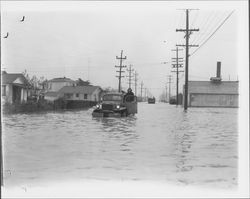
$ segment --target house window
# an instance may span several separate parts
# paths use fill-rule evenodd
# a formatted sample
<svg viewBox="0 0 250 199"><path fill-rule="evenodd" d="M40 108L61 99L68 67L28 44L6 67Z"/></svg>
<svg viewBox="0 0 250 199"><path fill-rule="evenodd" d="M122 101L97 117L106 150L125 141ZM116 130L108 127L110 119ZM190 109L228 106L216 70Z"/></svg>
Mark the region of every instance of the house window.
<svg viewBox="0 0 250 199"><path fill-rule="evenodd" d="M2 85L2 96L6 96L6 85Z"/></svg>
<svg viewBox="0 0 250 199"><path fill-rule="evenodd" d="M79 93L76 93L76 97L79 98Z"/></svg>
<svg viewBox="0 0 250 199"><path fill-rule="evenodd" d="M64 95L66 99L71 99L69 98L73 97L73 94L67 93L64 94Z"/></svg>
<svg viewBox="0 0 250 199"><path fill-rule="evenodd" d="M88 95L86 94L84 94L84 99L87 99L88 97Z"/></svg>

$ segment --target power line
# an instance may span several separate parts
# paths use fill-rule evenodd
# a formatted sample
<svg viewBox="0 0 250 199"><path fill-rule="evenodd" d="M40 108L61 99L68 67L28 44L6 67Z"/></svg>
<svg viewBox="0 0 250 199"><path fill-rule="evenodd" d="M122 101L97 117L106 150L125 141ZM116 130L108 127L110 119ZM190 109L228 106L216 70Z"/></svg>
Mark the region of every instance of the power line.
<svg viewBox="0 0 250 199"><path fill-rule="evenodd" d="M204 24L200 29L206 31L202 31L198 33L191 43L195 43L193 42L200 43L204 38L205 37L206 39L206 35L209 35L210 33L214 28L213 29L213 24L217 24L216 19L218 18L218 11L216 14L216 11L213 11L210 15L210 17L208 17L206 22ZM216 23L214 23L215 21Z"/></svg>
<svg viewBox="0 0 250 199"><path fill-rule="evenodd" d="M219 13L217 13L209 25L208 23L208 26L205 26L204 29L206 28L206 31L199 37L196 40L197 43L202 43L207 37L209 35L215 30L216 27L217 29L218 24L222 23L221 22L225 17L224 13L223 12L221 16L219 16Z"/></svg>
<svg viewBox="0 0 250 199"><path fill-rule="evenodd" d="M232 14L233 14L234 10L222 21L222 22L215 30L201 45L200 43L200 46L192 53L189 55L191 56L196 52L210 39L220 28L220 26L221 28L223 24L229 19Z"/></svg>
<svg viewBox="0 0 250 199"><path fill-rule="evenodd" d="M203 23L201 23L200 28L201 30L205 29L202 27L207 27L208 22L210 19L212 15L208 15L203 21ZM196 33L196 37L194 37L191 43L197 42L196 41L198 37L199 39L199 37L201 34L200 30L197 35Z"/></svg>

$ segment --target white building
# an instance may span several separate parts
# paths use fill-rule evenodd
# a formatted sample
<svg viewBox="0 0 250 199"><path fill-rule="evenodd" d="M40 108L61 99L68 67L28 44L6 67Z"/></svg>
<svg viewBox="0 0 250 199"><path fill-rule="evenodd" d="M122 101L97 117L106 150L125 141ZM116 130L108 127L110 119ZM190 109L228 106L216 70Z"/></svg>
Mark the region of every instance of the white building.
<svg viewBox="0 0 250 199"><path fill-rule="evenodd" d="M64 77L62 78L56 78L52 79L47 82L47 92L56 92L58 91L65 86L72 86L76 85L76 82L68 78Z"/></svg>
<svg viewBox="0 0 250 199"><path fill-rule="evenodd" d="M102 89L98 86L94 86L88 85L90 86L66 86L59 90L60 96L62 96L67 100L76 100L89 101L96 102L100 101Z"/></svg>
<svg viewBox="0 0 250 199"><path fill-rule="evenodd" d="M10 74L4 71L2 73L2 99L3 103L11 103L9 104L16 103L22 103L27 101L28 96L30 96L29 84L27 80L22 73L20 73Z"/></svg>

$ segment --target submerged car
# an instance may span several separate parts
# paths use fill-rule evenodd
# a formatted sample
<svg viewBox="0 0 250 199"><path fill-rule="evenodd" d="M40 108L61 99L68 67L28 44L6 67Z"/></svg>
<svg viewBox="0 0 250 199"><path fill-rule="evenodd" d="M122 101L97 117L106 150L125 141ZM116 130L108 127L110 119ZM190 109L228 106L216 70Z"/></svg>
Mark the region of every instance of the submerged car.
<svg viewBox="0 0 250 199"><path fill-rule="evenodd" d="M108 93L103 96L102 99L101 103L97 104L92 114L95 117L119 117L126 116L137 113L137 97L133 95L126 95L123 93Z"/></svg>

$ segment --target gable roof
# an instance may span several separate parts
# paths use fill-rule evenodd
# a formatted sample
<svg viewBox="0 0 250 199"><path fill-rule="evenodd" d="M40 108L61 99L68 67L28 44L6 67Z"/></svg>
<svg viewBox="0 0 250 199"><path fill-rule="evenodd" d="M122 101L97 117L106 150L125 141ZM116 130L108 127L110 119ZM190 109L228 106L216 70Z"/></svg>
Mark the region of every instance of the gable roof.
<svg viewBox="0 0 250 199"><path fill-rule="evenodd" d="M13 84L15 81L16 80L19 78L21 78L23 80L24 84L25 85L29 85L29 83L22 73L14 73L8 74L10 73L3 72L2 75L2 84Z"/></svg>
<svg viewBox="0 0 250 199"><path fill-rule="evenodd" d="M59 92L47 92L43 94L46 96L51 97L58 97L59 96Z"/></svg>
<svg viewBox="0 0 250 199"><path fill-rule="evenodd" d="M91 94L97 89L102 89L98 86L65 86L58 91L60 93L78 93L87 94Z"/></svg>
<svg viewBox="0 0 250 199"><path fill-rule="evenodd" d="M238 85L239 87L238 81L222 81L217 83L210 81L189 81L188 84L188 92L191 93L195 93L214 94L238 94Z"/></svg>
<svg viewBox="0 0 250 199"><path fill-rule="evenodd" d="M74 81L69 78L64 77L62 78L54 78L48 81L49 82L76 82Z"/></svg>

